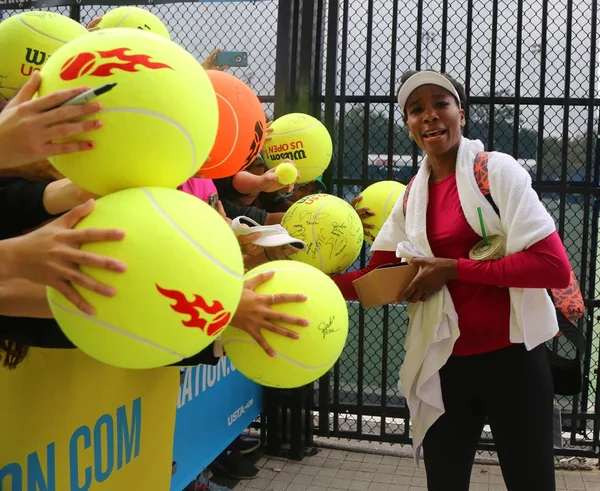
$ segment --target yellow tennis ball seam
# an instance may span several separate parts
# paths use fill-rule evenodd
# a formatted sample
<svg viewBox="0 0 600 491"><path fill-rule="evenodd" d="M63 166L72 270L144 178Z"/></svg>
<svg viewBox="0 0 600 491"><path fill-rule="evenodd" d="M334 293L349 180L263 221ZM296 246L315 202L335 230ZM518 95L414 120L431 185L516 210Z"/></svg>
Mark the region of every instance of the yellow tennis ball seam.
<svg viewBox="0 0 600 491"><path fill-rule="evenodd" d="M238 273L219 261L210 254L177 224L165 211L156 200L149 190L141 188L142 191L166 222L178 232L199 252L207 259L217 266L222 270L237 279L242 279L243 275Z"/></svg>
<svg viewBox="0 0 600 491"><path fill-rule="evenodd" d="M326 367L331 366L332 361L335 362L339 357L343 350L343 346L342 349L329 359L325 362L320 365L307 365L302 363L275 349L274 350L276 354L288 362L295 365L300 368L307 370L321 370ZM258 343L252 338L250 339L239 338L232 337L222 341L224 347L230 344L236 343L238 342L251 345L256 346L262 349ZM266 353L264 357L267 357Z"/></svg>
<svg viewBox="0 0 600 491"><path fill-rule="evenodd" d="M311 232L313 240L315 244L316 249L319 256L319 269L322 270L323 268L323 258L321 253L321 249L317 240L315 232L315 226L319 215L322 211L330 202L326 202L315 212L311 226Z"/></svg>
<svg viewBox="0 0 600 491"><path fill-rule="evenodd" d="M134 9L133 8L129 8L127 13L122 18L114 27L116 28L118 27L126 21L129 16L131 16L134 11Z"/></svg>
<svg viewBox="0 0 600 491"><path fill-rule="evenodd" d="M308 126L289 131L285 132L276 132L276 130L271 133L271 138L289 135L289 134L298 133L303 131L308 130L320 124L323 124L319 121L317 120Z"/></svg>
<svg viewBox="0 0 600 491"><path fill-rule="evenodd" d="M98 325L109 329L119 334L130 338L135 341L143 343L149 346L181 359L185 359L185 356L159 344L118 327L112 324L84 313L74 308L69 308L58 303L52 299L48 299L51 304L57 308L65 312L78 317L83 318Z"/></svg>
<svg viewBox="0 0 600 491"><path fill-rule="evenodd" d="M50 39L61 43L66 44L68 41L61 39L57 38L39 30L34 27L28 23L22 18L23 14L19 14L18 19L27 27L33 31L38 34L46 37Z"/></svg>
<svg viewBox="0 0 600 491"><path fill-rule="evenodd" d="M142 114L147 116L154 117L172 126L180 131L188 142L189 143L192 156L192 161L189 173L193 173L197 164L196 147L191 135L188 130L175 120L165 115L149 109L133 107L112 107L104 109L96 114L125 112ZM98 116L94 115L87 119L91 119Z"/></svg>

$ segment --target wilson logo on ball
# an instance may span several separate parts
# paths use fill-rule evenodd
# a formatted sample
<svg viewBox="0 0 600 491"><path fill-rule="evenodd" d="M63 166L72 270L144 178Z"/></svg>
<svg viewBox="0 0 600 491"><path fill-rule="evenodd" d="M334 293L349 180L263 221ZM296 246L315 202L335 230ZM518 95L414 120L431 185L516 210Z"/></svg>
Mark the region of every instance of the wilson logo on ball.
<svg viewBox="0 0 600 491"><path fill-rule="evenodd" d="M64 81L74 80L85 75L100 77L107 77L115 74L112 70L119 70L132 73L139 72L142 67L153 70L164 69L174 69L165 63L151 61L151 56L143 54L133 54L129 48L118 48L108 51L84 52L70 58L62 65L60 76Z"/></svg>
<svg viewBox="0 0 600 491"><path fill-rule="evenodd" d="M195 294L193 302L189 301L184 293L176 290L170 290L161 288L157 283L156 285L157 290L165 297L176 302L170 305L171 309L178 313L189 316L189 320L183 320L182 323L185 327L198 328L210 336L216 335L225 327L229 324L231 317L231 312L226 311L221 303L215 300L210 306L201 295Z"/></svg>

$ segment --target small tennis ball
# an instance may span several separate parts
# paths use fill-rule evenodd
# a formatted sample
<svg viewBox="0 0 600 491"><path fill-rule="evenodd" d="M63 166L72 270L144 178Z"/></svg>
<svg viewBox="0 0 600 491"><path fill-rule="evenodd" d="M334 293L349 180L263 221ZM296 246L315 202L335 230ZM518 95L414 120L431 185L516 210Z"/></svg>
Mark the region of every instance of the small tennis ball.
<svg viewBox="0 0 600 491"><path fill-rule="evenodd" d="M324 194L314 194L301 199L295 203L288 209L283 218L281 224L292 237L305 241L307 246L304 250L291 254L288 258L312 265L327 274L339 273L347 268L357 259L363 244L363 227L360 218L353 207L343 200L335 196Z"/></svg>
<svg viewBox="0 0 600 491"><path fill-rule="evenodd" d="M263 329L262 334L276 353L274 359L267 355L251 336L244 331L232 326L226 328L221 337L227 355L238 370L248 378L262 385L281 388L290 388L303 386L321 377L332 367L342 353L348 334L348 312L346 303L336 284L329 277L313 267L298 261L273 261L247 272L245 278L249 279L259 274L274 270L275 274L270 280L260 285L255 291L260 294L296 293L305 294L308 298L306 302L277 304L271 307L275 311L282 312L306 319L311 323L306 328L280 323L284 327L296 332L301 336L297 340L279 335Z"/></svg>
<svg viewBox="0 0 600 491"><path fill-rule="evenodd" d="M152 32L170 40L170 35L168 30L164 23L156 16L147 10L141 8L127 6L113 9L103 15L101 20L96 27L100 29L123 27L121 28L132 28Z"/></svg>
<svg viewBox="0 0 600 491"><path fill-rule="evenodd" d="M18 90L25 84L33 72L40 69L60 47L73 40L88 33L87 29L68 17L57 13L42 11L28 11L13 16L0 23L0 97L7 100L15 95Z"/></svg>
<svg viewBox="0 0 600 491"><path fill-rule="evenodd" d="M372 224L376 227L372 229L364 229L364 239L367 243L372 244L391 212L397 200L405 189L405 185L395 181L380 181L368 187L361 193L362 199L356 204L356 208L369 208L374 215L364 219L363 223L368 224Z"/></svg>
<svg viewBox="0 0 600 491"><path fill-rule="evenodd" d="M298 172L295 166L290 163L286 162L278 165L275 169L275 174L277 177L279 183L283 185L289 185L297 181L298 176Z"/></svg>
<svg viewBox="0 0 600 491"><path fill-rule="evenodd" d="M117 228L125 231L126 235L122 241L89 243L83 245L82 250L121 260L127 265L127 271L120 273L84 266L83 271L101 282L116 287L116 297L106 297L73 285L96 310L94 315L83 314L54 289L48 287L48 301L54 317L67 337L86 354L105 363L124 368L151 368L171 364L196 354L215 340L232 318L240 300L243 286L243 262L238 241L225 220L206 203L195 197L179 191L165 188L135 188L114 193L97 200L95 210L77 224L76 229L101 228Z"/></svg>
<svg viewBox="0 0 600 491"><path fill-rule="evenodd" d="M95 147L92 151L58 155L49 159L59 172L79 186L95 194L104 195L121 190L137 187L155 187L176 188L194 175L205 161L213 146L218 129L218 112L217 99L211 82L201 65L193 56L175 43L155 34L138 29L115 28L96 31L76 39L56 51L41 71L42 81L39 92L41 96L63 89L84 86L97 88L105 84L115 83L114 88L97 99L104 107L100 113L88 116L86 120L100 119L104 125L96 131L67 138L67 141L94 141Z"/></svg>

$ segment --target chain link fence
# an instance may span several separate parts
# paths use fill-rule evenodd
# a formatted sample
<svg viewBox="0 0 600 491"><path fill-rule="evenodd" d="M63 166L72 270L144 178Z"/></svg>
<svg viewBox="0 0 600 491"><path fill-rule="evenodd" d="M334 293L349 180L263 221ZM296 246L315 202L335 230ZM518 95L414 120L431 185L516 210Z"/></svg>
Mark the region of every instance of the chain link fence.
<svg viewBox="0 0 600 491"><path fill-rule="evenodd" d="M600 102L598 60L600 42L597 27L597 2L561 0L528 0L517 2L496 0L370 1L340 0L338 23L338 51L335 104L336 167L334 171L335 192L349 200L374 181L392 178L406 183L415 172L422 155L410 140L394 99L402 72L428 68L448 73L465 85L468 97L466 137L480 139L487 148L513 154L530 173L535 187L556 222L586 300L587 314L578 326L587 333L588 349L584 359L585 387L580 396L557 399L563 414L563 449L557 455L594 455L598 452L597 401L597 381L599 336L595 309L600 286L597 280L598 197L598 114ZM330 375L321 380L320 387L315 390L316 432L326 436L409 443L408 410L397 389L398 370L405 354L402 348L408 324L405 307L392 306L366 311L352 303L350 337L344 353ZM552 344L561 355L574 358L576 349L562 337ZM490 448L491 436L488 428L482 436L482 448ZM353 268L362 267L370 256L366 250ZM520 408L514 407L515 418L519 418Z"/></svg>
<svg viewBox="0 0 600 491"><path fill-rule="evenodd" d="M191 53L200 61L204 60L213 50L218 48L230 51L247 51L249 55L249 66L244 68L234 68L229 71L249 85L262 100L268 118L273 118L273 105L275 70L275 53L278 9L276 0L259 0L261 1L176 3L157 5L138 4L137 6L148 10L157 16L168 28L172 39ZM81 5L73 16L85 26L94 19L111 10L115 6ZM58 7L46 8L42 10L51 10L68 16L72 10L67 7ZM0 10L1 20L15 14L23 10Z"/></svg>

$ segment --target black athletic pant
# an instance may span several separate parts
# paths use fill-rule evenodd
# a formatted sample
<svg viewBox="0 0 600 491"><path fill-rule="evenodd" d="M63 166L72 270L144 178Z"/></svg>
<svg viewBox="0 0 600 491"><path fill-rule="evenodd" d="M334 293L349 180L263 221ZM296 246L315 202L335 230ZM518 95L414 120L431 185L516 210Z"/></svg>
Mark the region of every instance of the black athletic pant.
<svg viewBox="0 0 600 491"><path fill-rule="evenodd" d="M491 428L507 491L555 491L553 444L553 390L550 369L545 346L541 345L528 352L521 343L494 352L469 356L452 356L440 372L445 412L428 431L423 442L424 459L429 491L467 491L476 450L486 417Z"/></svg>

